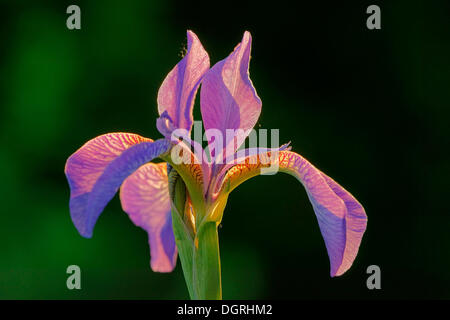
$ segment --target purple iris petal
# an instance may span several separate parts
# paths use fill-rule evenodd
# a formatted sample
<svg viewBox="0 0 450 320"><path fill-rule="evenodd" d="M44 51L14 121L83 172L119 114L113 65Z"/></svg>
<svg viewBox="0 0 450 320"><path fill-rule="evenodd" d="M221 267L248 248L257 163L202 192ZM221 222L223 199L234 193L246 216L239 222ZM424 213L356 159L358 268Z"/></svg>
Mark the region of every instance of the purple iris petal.
<svg viewBox="0 0 450 320"><path fill-rule="evenodd" d="M120 155L123 151L136 144L146 141L151 142L152 140L135 134L127 133L109 133L97 137L87 142L68 159L65 168L65 172L69 180L71 191L71 197L75 197L85 193L90 192L96 181L103 172L108 164Z"/></svg>
<svg viewBox="0 0 450 320"><path fill-rule="evenodd" d="M71 189L70 209L72 220L75 226L82 236L90 238L96 221L106 205L113 197L125 178L126 178L143 164L168 151L171 143L165 139L152 142L136 135L119 133L101 136L89 141L68 159L65 172ZM134 145L128 143L134 141Z"/></svg>
<svg viewBox="0 0 450 320"><path fill-rule="evenodd" d="M225 158L233 153L238 149L258 120L261 110L262 103L255 90L249 77L249 65L251 46L251 36L249 32L245 32L242 41L227 58L214 65L205 75L202 81L201 98L201 111L205 129L214 129L219 131L225 141L223 146L217 146L223 148L233 143L229 149L228 154L224 154L219 150L214 150L212 157L221 157ZM213 136L213 131L206 131L207 139L210 144L214 141ZM236 135L227 137L227 129L239 130Z"/></svg>
<svg viewBox="0 0 450 320"><path fill-rule="evenodd" d="M160 272L171 272L174 268L176 264L177 251L172 226L170 198L168 186L167 163L149 163L142 166L125 180L122 185L120 192L120 197L123 210L127 213L134 224L146 230L148 234L151 253L151 267L153 271Z"/></svg>
<svg viewBox="0 0 450 320"><path fill-rule="evenodd" d="M279 162L281 170L291 174L298 178L304 186L311 202L317 218L321 232L325 242L330 262L330 276L338 276L344 273L352 264L358 251L367 223L367 217L363 208L353 196L331 179L317 169L305 159L299 155L293 152L280 152Z"/></svg>
<svg viewBox="0 0 450 320"><path fill-rule="evenodd" d="M193 119L192 111L196 92L200 84L200 80L204 74L209 68L209 56L202 46L198 38L192 31L187 31L188 47L187 53L184 57L170 72L165 79L159 90L157 99L158 105L158 109L160 116L165 110L172 120L175 128L182 128L190 131L192 125Z"/></svg>
<svg viewBox="0 0 450 320"><path fill-rule="evenodd" d="M345 218L346 224L345 228L346 230L346 244L341 265L337 270L335 274L337 276L341 275L350 268L356 256L364 233L367 225L367 217L364 209L360 203L346 190L332 179L323 173L321 173L327 183L330 187L344 202L347 209L347 213Z"/></svg>
<svg viewBox="0 0 450 320"><path fill-rule="evenodd" d="M352 195L333 180L321 172L299 154L288 151L278 151L278 162L279 170L294 176L302 183L305 188L317 218L322 235L324 239L330 261L330 276L339 276L350 268L357 254L367 223L367 218L364 209ZM259 174L264 166L268 165L268 160L272 158L272 153L263 153L247 157L244 162L229 168L222 185L228 184L231 191L244 181Z"/></svg>

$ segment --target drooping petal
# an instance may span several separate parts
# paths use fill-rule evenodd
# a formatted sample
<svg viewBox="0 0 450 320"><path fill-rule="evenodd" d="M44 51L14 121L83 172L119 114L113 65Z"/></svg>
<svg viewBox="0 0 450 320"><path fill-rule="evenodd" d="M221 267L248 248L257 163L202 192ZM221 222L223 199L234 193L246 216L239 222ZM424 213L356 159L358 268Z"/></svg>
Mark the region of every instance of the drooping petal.
<svg viewBox="0 0 450 320"><path fill-rule="evenodd" d="M330 276L339 276L350 268L357 254L367 223L367 217L363 207L352 195L333 180L324 174L305 159L296 153L288 151L280 151L276 162L271 162L267 159L271 153L259 155L257 159L247 158L245 162L232 167L227 173L222 186L223 191L230 192L240 184L252 177L260 174L261 168L272 166L278 166L279 171L287 173L297 178L305 188L317 218L322 235L324 239L330 261Z"/></svg>
<svg viewBox="0 0 450 320"><path fill-rule="evenodd" d="M90 140L86 143L69 158L66 164L65 171L71 185L71 196L76 197L85 193L90 192L96 181L103 172L108 164L122 154L125 150L134 145L145 141L152 142L153 140L131 133L122 133L111 133L102 135Z"/></svg>
<svg viewBox="0 0 450 320"><path fill-rule="evenodd" d="M122 133L113 133L100 136L91 140L84 145L69 158L66 163L65 171L71 191L70 206L71 217L74 224L81 235L88 238L92 236L92 232L96 221L106 205L113 197L125 178L126 178L143 164L167 152L170 148L170 142L164 139L153 142L149 139L134 134Z"/></svg>
<svg viewBox="0 0 450 320"><path fill-rule="evenodd" d="M176 128L182 128L190 131L192 125L193 119L192 111L196 92L200 84L200 79L209 68L209 57L198 38L192 31L187 31L188 46L187 53L183 58L169 73L165 79L159 90L157 99L158 105L158 109L160 116L165 110L172 120L173 124Z"/></svg>
<svg viewBox="0 0 450 320"><path fill-rule="evenodd" d="M120 197L123 210L127 213L134 224L146 230L148 234L151 253L151 267L154 272L171 272L176 265L177 251L172 225L171 208L168 185L167 168L167 163L148 163L142 166L127 178L123 183L120 190Z"/></svg>
<svg viewBox="0 0 450 320"><path fill-rule="evenodd" d="M261 110L262 103L255 90L249 76L249 66L251 46L251 36L249 32L245 32L242 41L227 58L214 65L205 75L202 81L201 98L201 111L208 141L210 144L216 140L214 129L222 136L223 141L222 146L217 146L212 154L212 158L225 158L233 153L238 149L258 120ZM229 146L228 152L224 155L221 150L216 150L223 146L225 151L227 146ZM235 134L227 136L227 129L234 130Z"/></svg>
<svg viewBox="0 0 450 320"><path fill-rule="evenodd" d="M341 265L334 275L339 276L346 272L351 266L356 256L364 233L367 225L367 217L364 209L360 203L346 190L333 180L322 172L320 172L329 186L344 202L347 209L346 220L346 244Z"/></svg>

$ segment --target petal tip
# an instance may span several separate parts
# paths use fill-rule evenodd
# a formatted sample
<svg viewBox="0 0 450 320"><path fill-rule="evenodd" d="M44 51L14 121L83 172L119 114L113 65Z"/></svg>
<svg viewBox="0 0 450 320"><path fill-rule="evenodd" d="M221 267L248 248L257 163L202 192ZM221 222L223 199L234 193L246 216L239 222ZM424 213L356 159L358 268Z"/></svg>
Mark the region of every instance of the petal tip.
<svg viewBox="0 0 450 320"><path fill-rule="evenodd" d="M330 271L330 277L335 278L333 277L338 277L344 274L348 269L349 268L345 269L342 269L342 271L339 267L337 270L333 270L333 267Z"/></svg>
<svg viewBox="0 0 450 320"><path fill-rule="evenodd" d="M164 273L169 273L173 271L175 267L175 264L167 263L164 264L160 263L152 263L151 261L150 266L153 272Z"/></svg>
<svg viewBox="0 0 450 320"><path fill-rule="evenodd" d="M87 239L91 239L93 237L93 233L92 231L88 232L83 232L79 230L78 229L79 234L83 237Z"/></svg>
<svg viewBox="0 0 450 320"><path fill-rule="evenodd" d="M251 42L252 38L251 34L250 32L246 30L243 35L242 42L242 43L246 43Z"/></svg>
<svg viewBox="0 0 450 320"><path fill-rule="evenodd" d="M198 40L198 38L196 34L192 31L191 30L187 30L186 35L187 33L188 47L190 48L192 44L192 42Z"/></svg>

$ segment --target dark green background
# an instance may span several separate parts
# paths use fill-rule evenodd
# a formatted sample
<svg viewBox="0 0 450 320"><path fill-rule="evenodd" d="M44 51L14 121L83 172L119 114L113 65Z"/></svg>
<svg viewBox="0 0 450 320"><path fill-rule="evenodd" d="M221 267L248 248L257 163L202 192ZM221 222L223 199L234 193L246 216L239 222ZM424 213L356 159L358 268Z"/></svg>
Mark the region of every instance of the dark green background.
<svg viewBox="0 0 450 320"><path fill-rule="evenodd" d="M149 266L149 252L146 233L133 225L121 208L117 195L99 220L92 239L81 238L71 222L68 209L69 189L63 172L66 159L87 140L104 133L118 131L134 132L152 138L160 137L155 127L157 90L169 70L178 62L186 40L186 28L196 32L214 63L226 57L240 40L244 31L249 30L253 37L251 77L264 106L259 122L262 128L280 128L281 142L292 141L293 150L301 154L349 190L364 206L369 218L368 227L353 267L342 277L330 278L328 258L312 208L301 185L288 175L258 177L245 183L230 196L220 231L224 299L309 299L450 298L449 180L450 34L450 3L446 1L405 1L344 3L335 1L311 3L274 1L235 2L189 1L32 1L2 1L0 8L0 298L171 299L189 298L179 264L171 274L153 273ZM366 28L366 7L375 2L382 9L382 29L371 31ZM66 289L66 267L72 264L80 265L82 272L82 291ZM66 7L74 2L81 6L82 30L66 29ZM382 290L366 289L366 268L373 264L380 265ZM197 100L195 117L201 119Z"/></svg>

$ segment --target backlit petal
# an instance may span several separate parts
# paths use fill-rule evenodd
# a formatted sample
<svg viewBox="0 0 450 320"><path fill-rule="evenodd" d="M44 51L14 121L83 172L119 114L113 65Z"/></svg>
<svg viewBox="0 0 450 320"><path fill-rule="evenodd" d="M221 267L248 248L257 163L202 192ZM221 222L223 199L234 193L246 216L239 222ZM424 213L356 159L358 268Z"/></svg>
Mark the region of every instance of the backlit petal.
<svg viewBox="0 0 450 320"><path fill-rule="evenodd" d="M261 110L262 103L255 90L249 76L249 66L251 46L251 36L249 32L245 32L242 41L227 58L217 63L206 73L202 81L201 98L200 102L203 121L206 131L207 138L209 143L217 141L214 132L210 129L215 129L222 135L223 143L216 147L212 155L215 158L225 158L233 153L238 149L258 120ZM235 134L227 136L227 129L235 130ZM229 146L227 154L222 154L222 150L226 149L226 146Z"/></svg>
<svg viewBox="0 0 450 320"><path fill-rule="evenodd" d="M147 163L132 174L124 181L120 190L120 197L123 210L127 213L134 224L146 230L148 234L151 253L151 267L153 271L160 272L171 272L174 268L176 264L177 252L172 225L171 209L168 186L167 167L167 163Z"/></svg>
<svg viewBox="0 0 450 320"><path fill-rule="evenodd" d="M166 110L171 119L175 128L182 128L190 131L193 120L192 110L196 93L200 83L200 79L209 68L209 57L196 35L191 31L187 31L188 46L187 53L183 58L169 73L160 87L157 100L158 104L158 109L160 116Z"/></svg>
<svg viewBox="0 0 450 320"><path fill-rule="evenodd" d="M342 262L335 274L337 276L341 275L350 268L356 256L364 233L367 225L367 217L364 209L360 203L346 190L332 179L323 173L321 173L330 187L345 203L347 210L345 221L346 221L346 244Z"/></svg>
<svg viewBox="0 0 450 320"><path fill-rule="evenodd" d="M100 136L91 140L84 145L67 160L65 170L71 191L70 206L71 218L80 234L85 237L91 237L95 223L104 208L113 197L125 178L135 171L142 165L167 152L170 148L170 143L166 140L160 140L153 142L149 139L144 138L137 135L125 133L113 133Z"/></svg>
<svg viewBox="0 0 450 320"><path fill-rule="evenodd" d="M232 167L227 173L221 189L229 192L245 181L252 177L260 174L262 168L279 165L279 171L287 173L297 178L305 188L317 218L322 235L324 239L330 261L330 276L339 276L350 268L357 254L367 223L367 217L363 207L352 195L333 180L324 174L305 159L296 153L288 151L280 151L276 161L269 162L270 153L263 155L259 155L257 159L248 156L245 162Z"/></svg>

